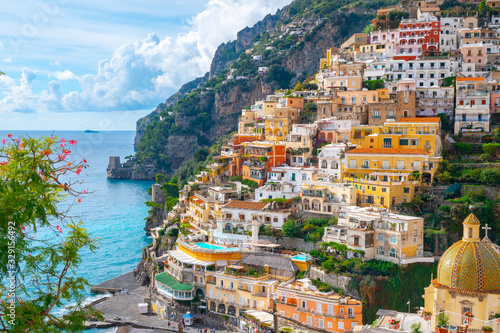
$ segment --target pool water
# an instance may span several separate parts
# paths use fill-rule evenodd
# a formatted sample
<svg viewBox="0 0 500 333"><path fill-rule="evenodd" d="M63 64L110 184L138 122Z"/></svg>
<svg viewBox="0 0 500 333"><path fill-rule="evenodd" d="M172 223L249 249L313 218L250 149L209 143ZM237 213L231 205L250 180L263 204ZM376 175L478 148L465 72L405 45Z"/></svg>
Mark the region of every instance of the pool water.
<svg viewBox="0 0 500 333"><path fill-rule="evenodd" d="M300 254L298 255L297 255L293 257L292 256L292 260L305 261L311 260L311 256L306 254Z"/></svg>
<svg viewBox="0 0 500 333"><path fill-rule="evenodd" d="M209 250L217 250L222 251L236 250L239 248L232 248L215 245L203 242L194 243L194 244L201 248Z"/></svg>

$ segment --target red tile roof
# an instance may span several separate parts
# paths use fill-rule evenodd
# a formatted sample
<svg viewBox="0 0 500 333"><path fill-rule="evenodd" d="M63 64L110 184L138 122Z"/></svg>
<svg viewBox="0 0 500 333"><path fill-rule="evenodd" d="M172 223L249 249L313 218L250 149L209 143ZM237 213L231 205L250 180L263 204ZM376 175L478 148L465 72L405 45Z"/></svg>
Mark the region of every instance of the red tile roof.
<svg viewBox="0 0 500 333"><path fill-rule="evenodd" d="M412 117L408 118L402 118L398 121L400 122L415 123L425 123L436 122L440 122L440 118L439 117L435 117L417 118Z"/></svg>
<svg viewBox="0 0 500 333"><path fill-rule="evenodd" d="M427 154L429 153L422 149L406 149L386 148L355 148L357 149L350 150L345 152L345 154L380 154L401 155L429 155Z"/></svg>
<svg viewBox="0 0 500 333"><path fill-rule="evenodd" d="M483 77L475 77L471 78L456 78L457 81L485 81L485 78Z"/></svg>
<svg viewBox="0 0 500 333"><path fill-rule="evenodd" d="M269 203L262 202L258 202L242 201L235 200L231 201L227 204L222 207L229 208L245 209L258 210L263 210L267 205L268 207Z"/></svg>

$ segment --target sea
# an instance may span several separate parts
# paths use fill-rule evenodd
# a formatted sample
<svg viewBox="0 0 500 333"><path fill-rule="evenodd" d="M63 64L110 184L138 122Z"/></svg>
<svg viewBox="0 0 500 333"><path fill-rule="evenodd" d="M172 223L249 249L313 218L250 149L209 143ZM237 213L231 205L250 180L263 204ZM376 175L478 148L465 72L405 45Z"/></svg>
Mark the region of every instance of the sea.
<svg viewBox="0 0 500 333"><path fill-rule="evenodd" d="M109 180L106 176L106 169L110 156L120 156L123 162L125 157L134 154L133 143L135 131L102 131L98 133L85 133L81 131L8 131L0 130L0 140L10 133L13 137L28 136L35 138L52 135L69 140L77 140L77 146L69 146L72 152L71 159L76 161L86 159L89 167L83 170L80 176L84 183L78 187L88 192L82 198L82 202L73 206L70 212L72 216L76 216L75 220L81 220L84 226L92 236L100 239L99 249L93 253L85 249L82 253L82 262L77 269L76 274L87 279L91 286L132 271L140 260L142 248L152 242L151 237L145 235L144 229L145 219L148 215L148 208L144 203L151 199L147 191L153 181ZM85 295L89 303L104 296L91 293L89 287ZM85 331L91 333L113 332L113 330L101 330L93 329ZM63 313L65 308L60 308L58 312Z"/></svg>

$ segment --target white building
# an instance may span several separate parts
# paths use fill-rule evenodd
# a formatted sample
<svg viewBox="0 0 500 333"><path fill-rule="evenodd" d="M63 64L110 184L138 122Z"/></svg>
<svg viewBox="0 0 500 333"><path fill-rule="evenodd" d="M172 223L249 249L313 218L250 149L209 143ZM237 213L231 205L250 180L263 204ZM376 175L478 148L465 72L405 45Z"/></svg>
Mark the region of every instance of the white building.
<svg viewBox="0 0 500 333"><path fill-rule="evenodd" d="M329 144L325 146L318 150L318 168L320 173L326 176L326 178L332 180L341 178L342 161L345 151L352 147L344 143L339 144Z"/></svg>
<svg viewBox="0 0 500 333"><path fill-rule="evenodd" d="M280 209L273 209L271 203L245 201L238 201L234 200L221 207L221 213L217 218L217 229L212 231L212 235L213 239L221 241L225 243L231 243L235 244L253 239L258 239L259 229L261 225L269 225L274 228L281 228L283 224L290 215L290 210Z"/></svg>
<svg viewBox="0 0 500 333"><path fill-rule="evenodd" d="M291 199L300 195L293 185L285 183L267 183L260 187L255 190L255 200L258 201L264 199L278 199L276 198Z"/></svg>
<svg viewBox="0 0 500 333"><path fill-rule="evenodd" d="M272 168L270 172L268 172L268 182L274 182L291 184L294 188L294 191L298 191L298 187L308 181L313 181L313 176L318 170L317 168L309 167L295 167L284 165Z"/></svg>
<svg viewBox="0 0 500 333"><path fill-rule="evenodd" d="M349 249L365 251L364 260L372 259L385 260L398 264L409 264L419 262L433 262L434 258L423 251L423 218L392 213L384 208L351 206L340 209L337 225L325 228L324 241L346 244ZM359 254L353 251L347 254L354 257L359 257Z"/></svg>

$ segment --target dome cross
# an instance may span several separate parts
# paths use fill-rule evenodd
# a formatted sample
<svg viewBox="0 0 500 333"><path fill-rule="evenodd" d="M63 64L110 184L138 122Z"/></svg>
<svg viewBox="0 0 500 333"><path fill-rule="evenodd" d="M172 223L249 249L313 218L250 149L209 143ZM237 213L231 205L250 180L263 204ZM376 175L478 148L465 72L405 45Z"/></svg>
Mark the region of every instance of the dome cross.
<svg viewBox="0 0 500 333"><path fill-rule="evenodd" d="M493 228L489 227L488 228L488 224L485 224L485 226L481 228L485 230L485 236L487 239L488 235L488 230L490 230Z"/></svg>

